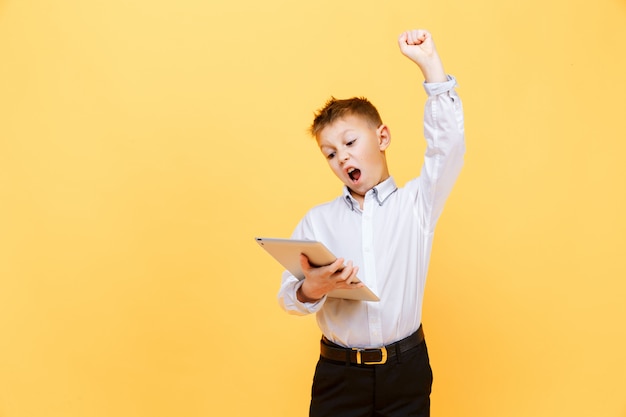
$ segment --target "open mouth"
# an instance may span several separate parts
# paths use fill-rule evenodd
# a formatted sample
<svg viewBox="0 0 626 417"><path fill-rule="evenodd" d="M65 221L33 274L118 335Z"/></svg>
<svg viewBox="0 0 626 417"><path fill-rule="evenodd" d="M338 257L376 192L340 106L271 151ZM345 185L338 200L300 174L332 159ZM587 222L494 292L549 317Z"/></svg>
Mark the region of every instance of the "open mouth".
<svg viewBox="0 0 626 417"><path fill-rule="evenodd" d="M347 171L348 175L353 182L357 182L359 179L361 175L361 171L360 170L355 168L352 168Z"/></svg>

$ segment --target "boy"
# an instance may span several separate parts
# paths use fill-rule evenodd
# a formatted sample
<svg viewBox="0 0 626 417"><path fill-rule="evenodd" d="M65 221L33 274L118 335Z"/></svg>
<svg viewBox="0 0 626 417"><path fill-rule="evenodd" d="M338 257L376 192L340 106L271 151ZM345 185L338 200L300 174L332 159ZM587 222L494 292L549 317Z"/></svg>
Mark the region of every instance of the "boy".
<svg viewBox="0 0 626 417"><path fill-rule="evenodd" d="M301 254L301 264L305 277L301 282L285 271L278 296L279 302L288 313L299 315L316 313L318 324L322 331L321 352L314 376L310 409L310 416L429 416L432 374L421 324L423 293L436 222L461 168L465 149L462 104L454 89L456 80L446 75L430 34L424 30L413 30L401 34L398 41L402 54L418 65L425 79L424 87L428 95L424 117L424 130L427 148L420 176L408 182L404 188L398 188L389 173L385 153L391 139L389 128L383 123L375 107L365 99L331 100L316 114L311 130L332 171L345 184L342 197L311 209L296 227L292 238L322 241L333 253L343 256L328 266L315 267ZM357 276L380 297L379 303L329 298L325 295L335 288L356 288L364 285L356 281Z"/></svg>

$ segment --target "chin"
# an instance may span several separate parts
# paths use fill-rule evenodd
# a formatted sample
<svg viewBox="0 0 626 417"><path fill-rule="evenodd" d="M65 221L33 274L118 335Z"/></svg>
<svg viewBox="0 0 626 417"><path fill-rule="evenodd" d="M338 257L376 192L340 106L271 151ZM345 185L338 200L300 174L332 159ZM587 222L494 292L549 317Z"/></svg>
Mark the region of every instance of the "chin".
<svg viewBox="0 0 626 417"><path fill-rule="evenodd" d="M371 188L364 189L364 187L354 187L354 184L350 185L347 185L349 189L350 189L352 193L362 196L364 196Z"/></svg>

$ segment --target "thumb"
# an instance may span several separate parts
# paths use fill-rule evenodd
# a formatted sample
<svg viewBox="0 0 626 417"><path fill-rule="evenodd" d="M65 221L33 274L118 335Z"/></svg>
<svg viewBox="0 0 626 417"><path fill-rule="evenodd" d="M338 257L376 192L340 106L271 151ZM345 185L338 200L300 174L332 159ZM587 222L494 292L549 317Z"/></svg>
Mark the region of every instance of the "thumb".
<svg viewBox="0 0 626 417"><path fill-rule="evenodd" d="M307 270L312 268L308 258L305 254L301 253L300 256L300 264L302 271Z"/></svg>
<svg viewBox="0 0 626 417"><path fill-rule="evenodd" d="M406 32L404 32L399 36L398 41L399 46L401 49L408 44L408 33Z"/></svg>

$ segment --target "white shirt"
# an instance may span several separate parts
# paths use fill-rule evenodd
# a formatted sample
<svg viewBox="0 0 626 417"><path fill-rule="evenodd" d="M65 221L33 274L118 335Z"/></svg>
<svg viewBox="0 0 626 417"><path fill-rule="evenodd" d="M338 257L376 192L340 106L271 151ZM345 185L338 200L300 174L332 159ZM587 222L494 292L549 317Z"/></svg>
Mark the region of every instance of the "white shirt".
<svg viewBox="0 0 626 417"><path fill-rule="evenodd" d="M433 240L435 225L462 166L465 149L464 138L464 122L462 104L454 89L457 81L449 75L445 83L423 83L428 96L424 117L424 133L427 143L423 166L419 177L411 180L402 189L396 186L394 179L390 177L366 193L362 210L344 185L343 195L334 200L311 209L295 228L292 238L322 241L332 252L359 267L358 277L381 298L379 302L355 301L325 297L314 303L301 303L296 296L296 291L303 283L285 270L278 296L279 304L289 313L299 315L316 313L318 325L328 339L341 346L367 348L387 345L407 337L420 327L424 290Z"/></svg>

